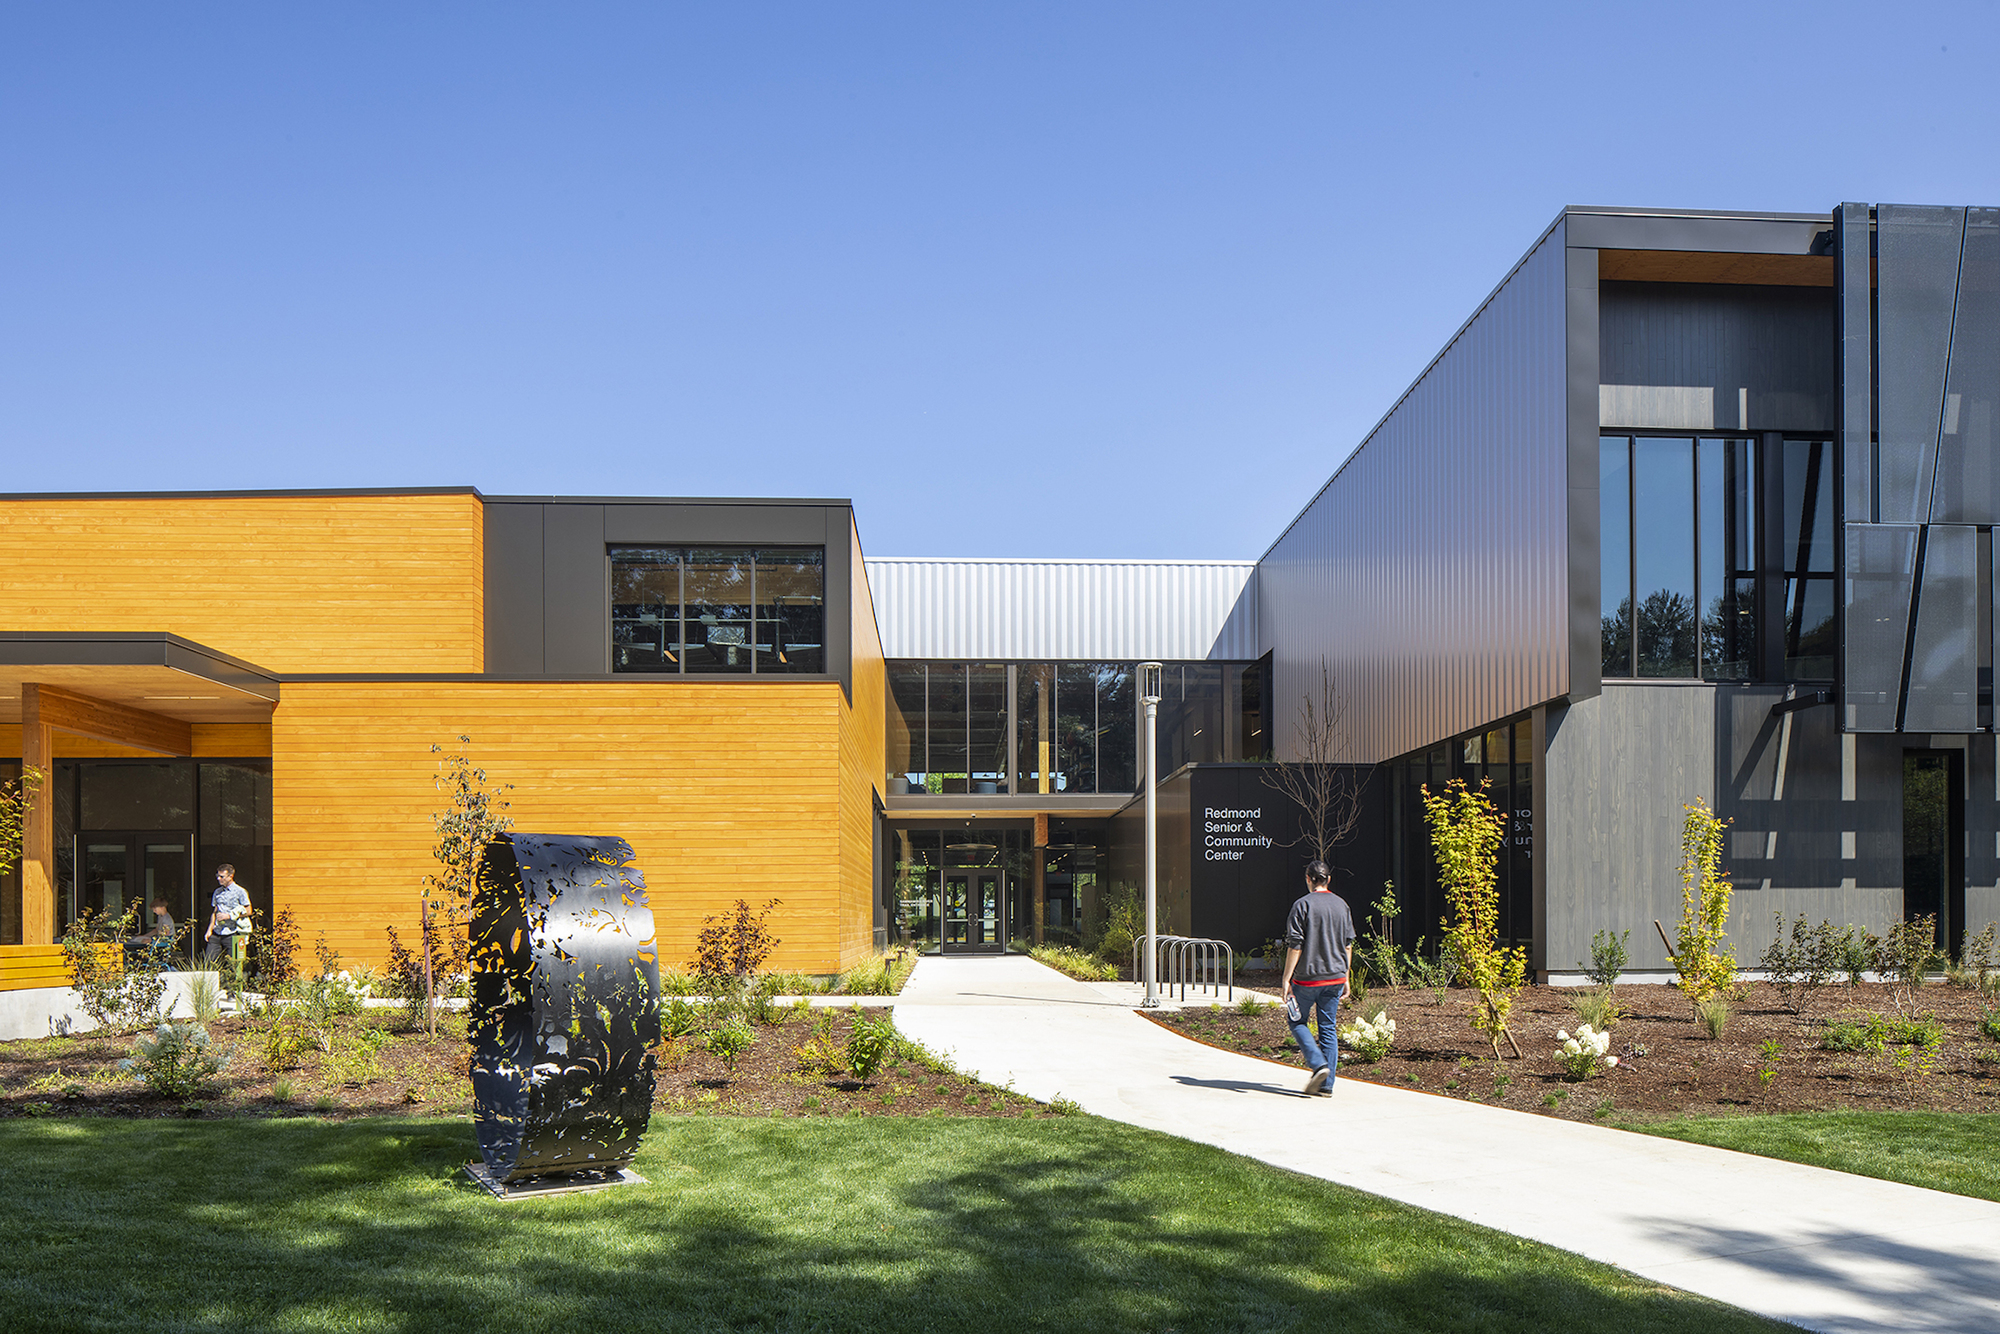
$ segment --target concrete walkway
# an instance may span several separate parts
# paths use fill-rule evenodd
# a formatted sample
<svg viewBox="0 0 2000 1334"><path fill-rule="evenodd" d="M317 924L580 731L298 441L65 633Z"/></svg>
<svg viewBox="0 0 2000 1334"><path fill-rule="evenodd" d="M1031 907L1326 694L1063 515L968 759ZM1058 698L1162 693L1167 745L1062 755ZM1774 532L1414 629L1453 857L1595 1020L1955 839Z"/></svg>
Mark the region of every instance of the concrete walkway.
<svg viewBox="0 0 2000 1334"><path fill-rule="evenodd" d="M1302 1072L1184 1040L1132 1012L1134 987L1076 982L1024 958L924 958L898 999L896 1021L901 1031L987 1080L1044 1101L1061 1094L1093 1114L1172 1134L1575 1252L1660 1282L1820 1331L2000 1331L2000 1204L1763 1158L1344 1079L1326 1100L1301 1095Z"/></svg>

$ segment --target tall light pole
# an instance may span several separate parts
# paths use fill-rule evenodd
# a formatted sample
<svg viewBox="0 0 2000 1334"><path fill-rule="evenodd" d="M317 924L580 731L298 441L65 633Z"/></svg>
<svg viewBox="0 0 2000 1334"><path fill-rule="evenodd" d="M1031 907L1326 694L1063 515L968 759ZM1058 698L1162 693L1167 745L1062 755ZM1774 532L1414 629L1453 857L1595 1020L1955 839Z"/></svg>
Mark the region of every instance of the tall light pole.
<svg viewBox="0 0 2000 1334"><path fill-rule="evenodd" d="M1145 936L1143 974L1145 990L1142 1008L1156 1008L1159 1004L1157 985L1156 891L1157 887L1157 749L1157 707L1161 697L1162 664L1158 662L1139 663L1141 693L1145 707L1144 838Z"/></svg>

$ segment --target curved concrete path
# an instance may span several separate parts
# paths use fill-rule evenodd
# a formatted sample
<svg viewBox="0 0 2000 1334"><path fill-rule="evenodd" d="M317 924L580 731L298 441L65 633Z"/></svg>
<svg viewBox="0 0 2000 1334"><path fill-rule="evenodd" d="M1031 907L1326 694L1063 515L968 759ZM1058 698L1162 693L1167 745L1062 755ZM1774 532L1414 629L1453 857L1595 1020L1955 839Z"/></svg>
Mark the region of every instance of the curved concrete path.
<svg viewBox="0 0 2000 1334"><path fill-rule="evenodd" d="M1093 1114L1165 1132L1562 1248L1667 1284L1819 1331L2000 1331L2000 1204L1768 1159L1349 1080L1324 1100L1303 1097L1301 1072L1182 1039L1133 1012L1137 990L1127 984L1081 984L1022 957L923 959L896 1002L896 1023L903 1032L984 1079L1042 1100L1065 1095Z"/></svg>

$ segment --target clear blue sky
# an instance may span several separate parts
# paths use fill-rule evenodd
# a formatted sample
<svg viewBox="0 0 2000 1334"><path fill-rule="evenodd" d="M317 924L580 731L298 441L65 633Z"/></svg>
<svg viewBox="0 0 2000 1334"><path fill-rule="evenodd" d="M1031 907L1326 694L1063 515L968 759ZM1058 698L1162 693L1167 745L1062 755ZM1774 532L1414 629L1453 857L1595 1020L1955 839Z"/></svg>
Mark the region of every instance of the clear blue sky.
<svg viewBox="0 0 2000 1334"><path fill-rule="evenodd" d="M9 491L473 484L490 494L851 495L870 554L1256 557L1565 203L1826 211L1841 200L2000 204L2000 21L1992 5L1899 5L1389 6L1180 4L52 5L9 0L0 10L0 447Z"/></svg>

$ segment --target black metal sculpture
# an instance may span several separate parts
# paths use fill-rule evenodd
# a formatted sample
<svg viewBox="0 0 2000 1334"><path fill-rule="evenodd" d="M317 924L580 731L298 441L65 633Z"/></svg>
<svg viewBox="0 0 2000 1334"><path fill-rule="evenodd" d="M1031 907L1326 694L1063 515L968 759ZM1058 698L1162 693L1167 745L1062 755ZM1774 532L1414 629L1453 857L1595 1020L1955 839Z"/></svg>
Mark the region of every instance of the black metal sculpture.
<svg viewBox="0 0 2000 1334"><path fill-rule="evenodd" d="M648 1123L655 1086L654 1046L660 1035L658 960L644 881L629 844L618 838L511 833L487 847L478 878L471 925L473 1080L478 1138L490 1183L500 1186L555 1174L577 1177L614 1176L633 1158Z"/></svg>

